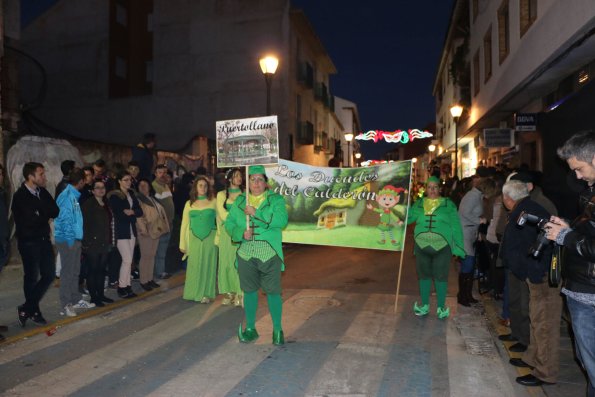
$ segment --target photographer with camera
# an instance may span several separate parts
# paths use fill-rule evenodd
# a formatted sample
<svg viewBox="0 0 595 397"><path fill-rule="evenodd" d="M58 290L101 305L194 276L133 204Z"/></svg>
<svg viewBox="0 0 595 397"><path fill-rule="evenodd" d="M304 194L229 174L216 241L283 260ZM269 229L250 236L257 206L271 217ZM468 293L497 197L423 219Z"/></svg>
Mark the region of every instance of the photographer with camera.
<svg viewBox="0 0 595 397"><path fill-rule="evenodd" d="M557 152L559 157L567 162L571 170L575 172L577 178L586 181L588 186L581 194L581 203L583 207L583 213L570 224L557 217L552 217L550 222L546 224L546 237L564 248L561 264L563 280L562 292L566 297L567 306L570 314L574 336L577 356L588 376L587 396L595 396L595 237L595 203L593 199L593 187L595 183L595 132L587 131L574 134Z"/></svg>
<svg viewBox="0 0 595 397"><path fill-rule="evenodd" d="M510 212L502 243L500 255L504 264L510 271L509 278L511 291L514 283L526 283L529 293L529 309L528 318L518 309L524 306L521 302L515 302L522 297L510 295L511 337L518 339L520 343L529 345L521 358L511 358L509 362L514 366L533 368L530 374L516 378L517 382L525 386L537 386L556 383L559 370L558 354L559 350L560 319L562 307L562 301L558 289L550 287L547 280L551 258L552 248L545 238L543 228L551 216L543 207L530 199L527 184L517 180L510 180L503 185L503 203Z"/></svg>

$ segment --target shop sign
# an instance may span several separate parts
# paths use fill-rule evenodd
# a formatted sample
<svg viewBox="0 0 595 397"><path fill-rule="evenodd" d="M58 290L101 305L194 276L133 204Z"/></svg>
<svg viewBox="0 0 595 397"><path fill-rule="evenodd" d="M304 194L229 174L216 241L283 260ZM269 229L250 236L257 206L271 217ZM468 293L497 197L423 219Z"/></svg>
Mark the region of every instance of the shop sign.
<svg viewBox="0 0 595 397"><path fill-rule="evenodd" d="M515 127L516 131L536 131L537 119L537 113L516 113L515 116Z"/></svg>
<svg viewBox="0 0 595 397"><path fill-rule="evenodd" d="M484 136L484 144L486 148L496 148L509 147L514 146L514 130L509 128L488 128L483 130Z"/></svg>

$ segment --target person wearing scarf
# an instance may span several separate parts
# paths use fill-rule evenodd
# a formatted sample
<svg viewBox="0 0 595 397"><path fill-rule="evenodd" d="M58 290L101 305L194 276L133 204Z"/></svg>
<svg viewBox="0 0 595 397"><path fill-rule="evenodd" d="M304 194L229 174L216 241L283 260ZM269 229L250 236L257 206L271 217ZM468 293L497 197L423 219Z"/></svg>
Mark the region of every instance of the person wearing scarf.
<svg viewBox="0 0 595 397"><path fill-rule="evenodd" d="M446 297L448 276L452 255L464 258L465 254L463 242L463 233L456 206L451 200L440 196L440 181L437 177L433 176L426 181L426 196L416 201L411 207L409 212L408 223L416 223L414 231L414 253L416 257L416 264L419 281L421 300L421 306L415 301L414 312L417 316L426 316L429 312L429 303L432 281L433 279L437 297L437 316L441 319L447 318L451 312L445 303Z"/></svg>
<svg viewBox="0 0 595 397"><path fill-rule="evenodd" d="M245 192L238 196L230 210L225 225L226 229L233 241L240 244L237 253L236 260L240 281L241 288L244 293L244 308L246 320L246 326L243 330L241 323L238 332L238 338L241 343L248 343L255 341L259 336L255 326L256 314L258 306L258 292L261 288L266 294L273 327L272 343L276 345L284 345L284 337L282 323L281 272L285 269L282 248L282 229L288 224L288 215L282 195L269 191L264 167L259 165L249 167L249 187L250 193L247 201ZM247 228L247 215L249 219L249 228Z"/></svg>

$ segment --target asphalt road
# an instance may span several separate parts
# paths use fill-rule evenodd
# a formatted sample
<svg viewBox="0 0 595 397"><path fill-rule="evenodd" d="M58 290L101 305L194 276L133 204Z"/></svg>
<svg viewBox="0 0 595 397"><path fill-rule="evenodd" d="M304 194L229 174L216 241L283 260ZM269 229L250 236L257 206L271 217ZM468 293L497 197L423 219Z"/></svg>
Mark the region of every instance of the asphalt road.
<svg viewBox="0 0 595 397"><path fill-rule="evenodd" d="M261 295L257 326L261 336L255 344L238 344L236 330L243 318L242 308L221 306L221 298L207 305L182 300L182 284L164 283L163 292L144 295L133 302L99 311L93 309L74 321L58 320L56 332L50 336L40 333L0 347L0 394L8 396L146 396L516 396L543 395L541 388L530 392L513 381L517 373L507 363L508 358L496 344L482 308L459 309L453 297L456 286L451 283L448 301L453 314L447 321L438 320L433 311L425 318L414 317L411 308L417 296L417 284L411 252L405 251L398 313L393 312L400 254L356 249L292 245L286 247L287 269L283 277L284 289L283 324L287 343L281 347L271 345L271 321L267 311L265 296ZM45 300L44 311L50 315L57 288L52 288ZM24 331L36 330L29 324ZM453 270L451 280L457 277Z"/></svg>

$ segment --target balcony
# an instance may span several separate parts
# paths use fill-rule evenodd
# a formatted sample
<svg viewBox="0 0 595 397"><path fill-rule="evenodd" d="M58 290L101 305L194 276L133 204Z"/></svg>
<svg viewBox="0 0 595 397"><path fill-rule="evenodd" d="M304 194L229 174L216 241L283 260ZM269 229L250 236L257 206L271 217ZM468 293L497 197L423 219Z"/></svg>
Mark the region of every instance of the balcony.
<svg viewBox="0 0 595 397"><path fill-rule="evenodd" d="M324 83L316 83L315 87L314 88L314 95L316 100L320 100L324 105L324 106L329 107L329 98L328 89Z"/></svg>
<svg viewBox="0 0 595 397"><path fill-rule="evenodd" d="M297 81L307 87L311 89L314 85L314 71L312 66L307 62L299 62L297 70Z"/></svg>
<svg viewBox="0 0 595 397"><path fill-rule="evenodd" d="M310 145L314 144L314 128L313 124L307 121L302 122L298 122L297 125L297 135L296 133L297 142L302 145Z"/></svg>

